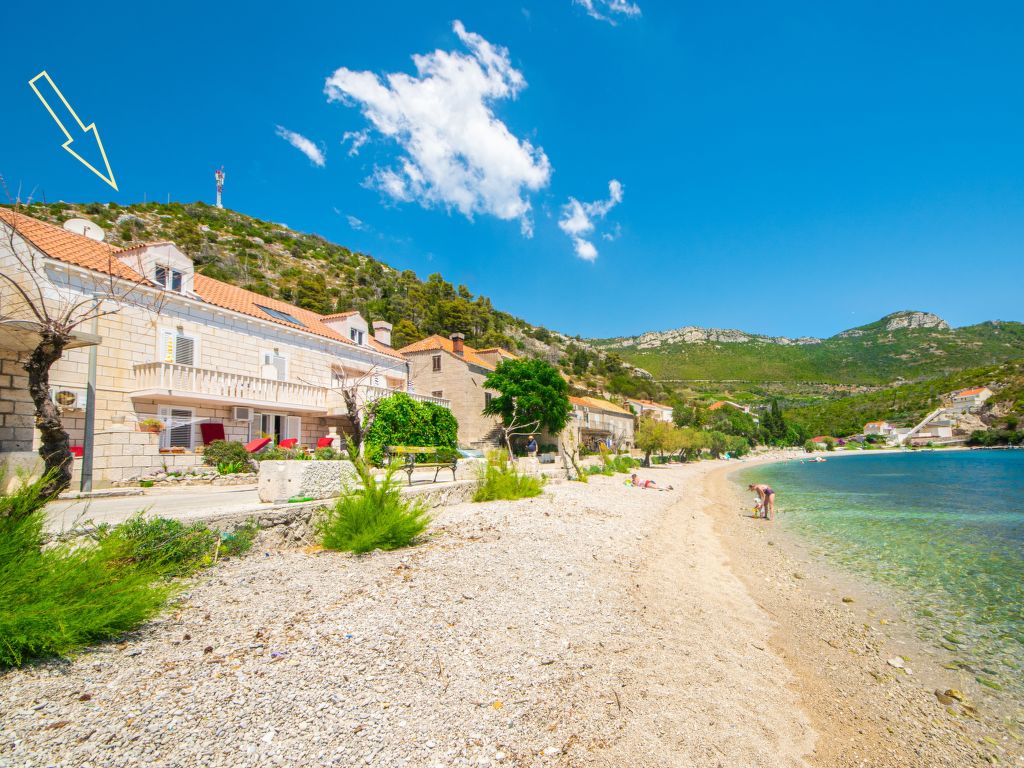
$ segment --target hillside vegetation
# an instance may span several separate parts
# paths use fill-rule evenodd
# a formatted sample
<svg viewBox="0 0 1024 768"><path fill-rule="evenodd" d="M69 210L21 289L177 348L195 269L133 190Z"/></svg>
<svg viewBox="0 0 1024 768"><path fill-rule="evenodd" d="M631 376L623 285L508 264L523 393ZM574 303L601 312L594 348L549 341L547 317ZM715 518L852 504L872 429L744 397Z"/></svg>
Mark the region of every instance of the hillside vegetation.
<svg viewBox="0 0 1024 768"><path fill-rule="evenodd" d="M1024 323L994 321L953 329L937 318L937 327L899 327L901 318L924 315L910 312L893 314L876 322L823 340L814 339L783 343L766 337L750 336L744 341L722 341L739 332L721 332L710 341L673 341L669 333L665 343L638 338L597 340L592 343L598 348L617 351L623 359L650 372L659 381L692 380L873 385L931 378L967 368L997 364L1024 357Z"/></svg>
<svg viewBox="0 0 1024 768"><path fill-rule="evenodd" d="M1024 420L1024 359L1000 365L968 369L920 382L901 385L888 389L846 397L788 410L784 414L787 421L801 427L807 434L845 436L861 432L865 423L875 420L883 420L911 426L941 404L943 396L955 391L973 386L987 385L997 393L986 403L982 418L995 427L1008 426L1013 429Z"/></svg>

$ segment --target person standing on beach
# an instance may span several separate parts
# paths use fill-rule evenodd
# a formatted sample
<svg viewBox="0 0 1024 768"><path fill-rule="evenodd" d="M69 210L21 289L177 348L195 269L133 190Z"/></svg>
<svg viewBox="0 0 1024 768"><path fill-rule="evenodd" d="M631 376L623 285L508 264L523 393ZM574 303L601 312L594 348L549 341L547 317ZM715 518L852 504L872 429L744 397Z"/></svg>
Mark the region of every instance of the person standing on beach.
<svg viewBox="0 0 1024 768"><path fill-rule="evenodd" d="M763 484L750 484L748 488L756 492L760 502L760 512L759 517L769 520L773 519L774 515L774 510L775 492L769 485Z"/></svg>
<svg viewBox="0 0 1024 768"><path fill-rule="evenodd" d="M538 444L536 440L536 436L531 434L528 441L526 448L528 454L530 458L536 457L538 450Z"/></svg>

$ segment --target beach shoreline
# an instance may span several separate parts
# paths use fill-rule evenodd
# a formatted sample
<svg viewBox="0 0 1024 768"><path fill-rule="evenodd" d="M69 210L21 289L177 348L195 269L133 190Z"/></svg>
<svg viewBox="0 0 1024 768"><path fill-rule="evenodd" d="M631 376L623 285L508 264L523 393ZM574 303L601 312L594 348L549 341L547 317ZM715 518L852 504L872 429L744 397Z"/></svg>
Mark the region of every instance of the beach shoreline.
<svg viewBox="0 0 1024 768"><path fill-rule="evenodd" d="M904 594L833 564L808 541L782 524L751 518L751 498L735 476L748 467L801 459L803 455L762 454L739 466L717 467L704 476L707 495L714 499L715 532L729 554L731 565L760 607L773 616L775 628L770 643L797 679L797 695L820 738L810 763L827 768L842 766L964 766L1000 764L1024 765L1024 750L1010 723L1021 715L1015 704L979 686L969 673L945 668L954 655L918 636L910 605ZM888 451L836 452L832 456L898 454L906 451L897 449ZM936 697L950 688L963 693L963 702ZM779 489L780 508L785 515L785 489Z"/></svg>

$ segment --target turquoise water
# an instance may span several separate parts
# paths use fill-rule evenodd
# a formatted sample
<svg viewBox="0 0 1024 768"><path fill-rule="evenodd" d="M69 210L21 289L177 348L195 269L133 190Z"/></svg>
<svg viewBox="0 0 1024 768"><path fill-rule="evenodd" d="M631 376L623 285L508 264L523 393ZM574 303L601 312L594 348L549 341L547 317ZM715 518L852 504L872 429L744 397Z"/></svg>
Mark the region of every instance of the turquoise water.
<svg viewBox="0 0 1024 768"><path fill-rule="evenodd" d="M1024 451L925 452L882 455L835 456L824 463L786 462L743 471L741 482L768 482L776 491L781 524L818 544L830 560L903 591L918 616L922 636L947 648L961 665L991 687L1024 690Z"/></svg>

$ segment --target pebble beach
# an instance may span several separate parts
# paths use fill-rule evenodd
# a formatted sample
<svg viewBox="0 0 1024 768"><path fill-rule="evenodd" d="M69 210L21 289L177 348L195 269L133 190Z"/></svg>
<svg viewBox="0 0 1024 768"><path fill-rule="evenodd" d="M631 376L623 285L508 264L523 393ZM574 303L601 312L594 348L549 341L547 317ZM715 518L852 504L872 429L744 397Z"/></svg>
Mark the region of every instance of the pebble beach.
<svg viewBox="0 0 1024 768"><path fill-rule="evenodd" d="M645 473L673 491L640 490L623 485L623 477L595 477L587 484L554 482L537 499L440 507L424 543L409 549L360 557L300 547L266 547L202 573L163 617L117 642L93 647L73 659L37 664L0 676L0 767L215 766L956 766L1018 763L1007 737L983 717L951 716L926 685L886 665L891 638L884 629L860 627L864 603L844 603L828 590L827 576L791 577L805 566L798 551L769 542L771 527L742 515L749 504L725 475L737 462L704 462L653 469Z"/></svg>

